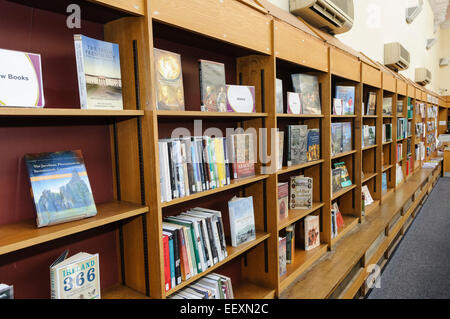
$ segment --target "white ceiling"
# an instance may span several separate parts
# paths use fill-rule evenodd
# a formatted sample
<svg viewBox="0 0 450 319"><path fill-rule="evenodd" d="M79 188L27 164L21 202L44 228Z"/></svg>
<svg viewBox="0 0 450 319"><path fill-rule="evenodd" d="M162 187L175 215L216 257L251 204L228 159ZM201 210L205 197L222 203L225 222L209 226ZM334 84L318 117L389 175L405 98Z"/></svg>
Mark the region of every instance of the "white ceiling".
<svg viewBox="0 0 450 319"><path fill-rule="evenodd" d="M442 28L450 28L450 7L449 5L450 1L448 0L429 0L429 2L435 16L435 27L439 26Z"/></svg>

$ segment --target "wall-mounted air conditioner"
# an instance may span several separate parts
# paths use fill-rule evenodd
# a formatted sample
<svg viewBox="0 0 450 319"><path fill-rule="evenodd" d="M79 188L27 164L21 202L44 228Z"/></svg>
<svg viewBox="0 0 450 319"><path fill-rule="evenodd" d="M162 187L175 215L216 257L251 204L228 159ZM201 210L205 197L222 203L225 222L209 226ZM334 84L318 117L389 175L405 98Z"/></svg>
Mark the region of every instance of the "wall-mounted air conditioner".
<svg viewBox="0 0 450 319"><path fill-rule="evenodd" d="M384 45L384 64L388 67L396 71L404 70L408 69L410 62L410 54L401 44L397 42L389 43Z"/></svg>
<svg viewBox="0 0 450 319"><path fill-rule="evenodd" d="M431 81L431 73L428 69L424 68L416 68L415 71L415 82L423 86L424 86L430 83Z"/></svg>
<svg viewBox="0 0 450 319"><path fill-rule="evenodd" d="M290 0L290 12L293 14L302 18L307 22L316 27L330 34L338 34L346 32L352 28L354 19L354 11L353 0Z"/></svg>

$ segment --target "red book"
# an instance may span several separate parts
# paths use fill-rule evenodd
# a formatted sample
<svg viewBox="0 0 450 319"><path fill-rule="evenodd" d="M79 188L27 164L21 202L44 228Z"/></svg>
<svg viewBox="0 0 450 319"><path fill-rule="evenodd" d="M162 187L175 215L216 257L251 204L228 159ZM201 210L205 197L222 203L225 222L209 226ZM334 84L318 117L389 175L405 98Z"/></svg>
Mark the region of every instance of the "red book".
<svg viewBox="0 0 450 319"><path fill-rule="evenodd" d="M181 262L181 266L182 280L184 281L190 279L191 276L190 271L189 263L187 254L185 240L183 228L181 227L178 233L180 254Z"/></svg>
<svg viewBox="0 0 450 319"><path fill-rule="evenodd" d="M167 235L163 235L163 239L164 257L164 265L165 283L165 287L166 291L170 290L171 286L171 282L170 265L169 243L168 237Z"/></svg>

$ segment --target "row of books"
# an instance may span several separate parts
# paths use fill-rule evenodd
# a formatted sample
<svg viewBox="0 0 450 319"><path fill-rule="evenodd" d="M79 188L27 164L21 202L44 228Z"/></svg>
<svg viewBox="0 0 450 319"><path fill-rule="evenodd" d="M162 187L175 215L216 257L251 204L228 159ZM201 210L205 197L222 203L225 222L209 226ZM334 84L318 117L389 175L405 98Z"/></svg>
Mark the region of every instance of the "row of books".
<svg viewBox="0 0 450 319"><path fill-rule="evenodd" d="M318 115L322 113L318 77L314 75L304 74L291 74L292 86L295 92L287 92L286 114L309 114ZM283 83L281 79L276 79L276 107L277 113L284 113L283 90Z"/></svg>
<svg viewBox="0 0 450 319"><path fill-rule="evenodd" d="M367 125L363 125L362 144L363 149L365 147L372 146L376 144L376 127L374 126Z"/></svg>
<svg viewBox="0 0 450 319"><path fill-rule="evenodd" d="M334 194L338 192L342 189L346 187L352 186L352 182L347 169L345 162L337 162L339 163L334 163L331 174L332 174L332 194Z"/></svg>
<svg viewBox="0 0 450 319"><path fill-rule="evenodd" d="M307 125L287 125L285 134L287 150L286 153L286 157L287 166L291 166L301 164L312 161L320 160L320 130L317 128L309 129Z"/></svg>
<svg viewBox="0 0 450 319"><path fill-rule="evenodd" d="M407 118L398 118L397 121L397 139L401 139L406 138L411 135L411 124L408 120Z"/></svg>
<svg viewBox="0 0 450 319"><path fill-rule="evenodd" d="M384 125L383 123L382 136L382 142L384 143L392 141L392 124L390 123L385 123Z"/></svg>
<svg viewBox="0 0 450 319"><path fill-rule="evenodd" d="M211 273L206 275L200 279L180 290L169 296L168 299L234 299L234 295L232 283L230 277L217 273Z"/></svg>
<svg viewBox="0 0 450 319"><path fill-rule="evenodd" d="M353 149L352 142L352 122L332 122L331 125L331 133L332 151L331 149L332 156L345 152L351 151Z"/></svg>
<svg viewBox="0 0 450 319"><path fill-rule="evenodd" d="M279 216L280 220L287 218L289 215L289 209L295 209L304 210L311 209L313 204L313 178L304 176L303 174L298 176L290 176L290 182L278 183L277 190L278 194Z"/></svg>
<svg viewBox="0 0 450 319"><path fill-rule="evenodd" d="M200 136L166 139L162 139L158 141L159 152L161 195L161 201L166 202L192 194L227 185L231 183L231 179L236 179L255 176L255 152L252 134L232 134L228 137L219 137L213 138L206 136Z"/></svg>

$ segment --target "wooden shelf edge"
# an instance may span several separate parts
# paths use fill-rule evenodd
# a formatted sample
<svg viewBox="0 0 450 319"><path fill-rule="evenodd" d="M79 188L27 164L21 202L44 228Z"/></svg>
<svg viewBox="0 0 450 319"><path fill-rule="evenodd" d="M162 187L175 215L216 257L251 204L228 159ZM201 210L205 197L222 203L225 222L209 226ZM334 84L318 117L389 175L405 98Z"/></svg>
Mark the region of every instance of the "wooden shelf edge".
<svg viewBox="0 0 450 319"><path fill-rule="evenodd" d="M279 231L296 222L306 216L316 211L324 206L324 202L314 202L312 208L307 210L291 209L289 210L288 217L283 219L279 221L278 230Z"/></svg>
<svg viewBox="0 0 450 319"><path fill-rule="evenodd" d="M308 162L296 165L290 166L286 166L276 172L277 175L282 175L293 171L298 170L316 165L323 163L325 162L323 161L325 160L321 159L320 160Z"/></svg>
<svg viewBox="0 0 450 319"><path fill-rule="evenodd" d="M337 236L335 238L331 239L331 243L333 247L337 242L354 228L358 224L359 220L357 217L348 215L343 215L345 223L345 224L344 228L340 231L339 231Z"/></svg>
<svg viewBox="0 0 450 319"><path fill-rule="evenodd" d="M110 299L110 300L114 299L118 300L119 299L151 299L144 294L143 294L135 290L120 284L118 284L104 290L101 294L101 299Z"/></svg>
<svg viewBox="0 0 450 319"><path fill-rule="evenodd" d="M345 152L333 155L331 158L332 160L347 156L353 154L357 152L356 150L352 150L352 151Z"/></svg>
<svg viewBox="0 0 450 319"><path fill-rule="evenodd" d="M268 288L263 286L252 283L248 281L243 281L233 286L234 299L274 299L276 294L275 289Z"/></svg>
<svg viewBox="0 0 450 319"><path fill-rule="evenodd" d="M187 117L210 118L254 118L267 117L269 113L248 113L226 112L214 112L192 111L175 111L161 110L157 110L156 113L158 117L181 117L183 118Z"/></svg>
<svg viewBox="0 0 450 319"><path fill-rule="evenodd" d="M0 241L0 255L12 252L74 234L132 217L143 214L149 211L148 207L141 206L136 204L126 202L114 201L97 205L97 215L91 217L69 222L38 228L34 219L8 225L0 226L0 231L3 235Z"/></svg>
<svg viewBox="0 0 450 319"><path fill-rule="evenodd" d="M378 175L378 173L374 172L376 173L365 173L365 177L362 180L362 184L366 183L367 182Z"/></svg>
<svg viewBox="0 0 450 319"><path fill-rule="evenodd" d="M356 188L356 184L354 184L351 186L346 187L335 194L332 195L331 200L332 201L333 201L342 196L348 192Z"/></svg>
<svg viewBox="0 0 450 319"><path fill-rule="evenodd" d="M5 117L131 117L144 116L144 110L130 110L126 109L122 110L110 110L90 109L86 109L58 108L20 108L0 107L0 117L4 116Z"/></svg>
<svg viewBox="0 0 450 319"><path fill-rule="evenodd" d="M293 114L281 113L277 113L276 116L278 118L324 118L324 115L322 114Z"/></svg>

